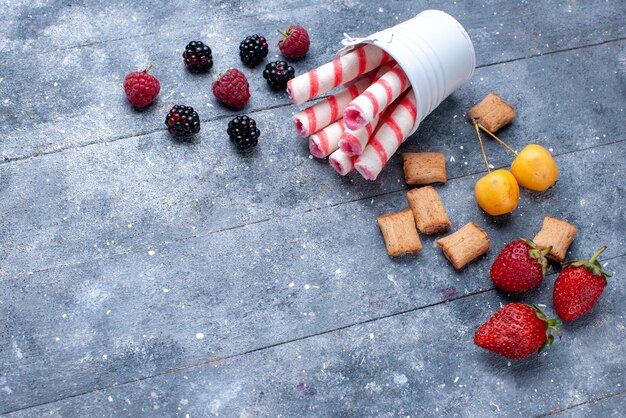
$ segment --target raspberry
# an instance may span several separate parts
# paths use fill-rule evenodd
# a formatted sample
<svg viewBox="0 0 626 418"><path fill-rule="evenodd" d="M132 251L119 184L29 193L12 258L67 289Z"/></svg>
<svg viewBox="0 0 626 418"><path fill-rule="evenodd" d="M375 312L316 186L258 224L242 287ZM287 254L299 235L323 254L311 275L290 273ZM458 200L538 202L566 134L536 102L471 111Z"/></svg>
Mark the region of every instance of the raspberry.
<svg viewBox="0 0 626 418"><path fill-rule="evenodd" d="M200 119L196 111L191 106L175 105L168 113L165 119L165 124L171 134L177 137L189 137L200 131Z"/></svg>
<svg viewBox="0 0 626 418"><path fill-rule="evenodd" d="M296 61L302 59L308 52L310 45L310 41L308 33L302 26L294 25L290 25L285 33L278 31L284 37L279 41L278 45L281 52L287 59Z"/></svg>
<svg viewBox="0 0 626 418"><path fill-rule="evenodd" d="M260 131L256 126L255 120L250 118L246 115L242 115L234 118L229 122L227 132L230 138L240 150L246 150L255 147L258 143L258 139L260 135Z"/></svg>
<svg viewBox="0 0 626 418"><path fill-rule="evenodd" d="M247 37L240 43L240 58L245 65L249 67L254 67L261 63L268 54L268 45L266 39L263 37L256 34Z"/></svg>
<svg viewBox="0 0 626 418"><path fill-rule="evenodd" d="M193 41L188 43L182 56L188 69L193 72L205 72L211 69L213 65L212 52L210 48L201 41Z"/></svg>
<svg viewBox="0 0 626 418"><path fill-rule="evenodd" d="M267 81L271 88L275 90L285 90L287 86L287 82L295 77L295 72L294 68L290 66L284 61L277 61L269 63L265 66L265 70L263 72L263 76Z"/></svg>
<svg viewBox="0 0 626 418"><path fill-rule="evenodd" d="M212 86L213 94L219 101L232 108L238 110L242 109L246 104L250 98L249 85L245 76L240 70L234 69L229 69L223 74L219 76Z"/></svg>
<svg viewBox="0 0 626 418"><path fill-rule="evenodd" d="M153 102L160 90L160 84L157 78L148 73L153 66L148 66L145 71L137 72L132 72L125 76L123 86L128 99L131 105L139 108L147 106Z"/></svg>

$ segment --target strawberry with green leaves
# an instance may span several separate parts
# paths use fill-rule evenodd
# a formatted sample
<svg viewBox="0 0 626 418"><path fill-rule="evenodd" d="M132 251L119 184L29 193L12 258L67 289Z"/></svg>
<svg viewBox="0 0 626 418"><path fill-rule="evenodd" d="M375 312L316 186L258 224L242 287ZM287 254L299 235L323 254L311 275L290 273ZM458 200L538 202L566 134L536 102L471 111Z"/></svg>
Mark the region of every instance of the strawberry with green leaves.
<svg viewBox="0 0 626 418"><path fill-rule="evenodd" d="M554 339L552 331L556 332L560 338L560 331L555 327L561 324L557 319L548 320L544 313L538 307L517 303L511 303L498 310L489 320L478 328L474 336L474 344L510 359L522 359L542 350L553 343Z"/></svg>
<svg viewBox="0 0 626 418"><path fill-rule="evenodd" d="M592 309L602 294L607 284L607 277L611 276L602 271L602 267L597 257L607 248L603 246L588 260L579 260L571 262L565 264L554 285L553 298L554 307L559 317L567 322L573 321Z"/></svg>
<svg viewBox="0 0 626 418"><path fill-rule="evenodd" d="M508 292L521 292L526 291L541 284L545 276L547 268L547 262L546 255L550 252L551 247L544 249L539 249L533 241L525 239L520 239L508 243L501 251L492 264L490 271L491 278L495 286L501 290Z"/></svg>

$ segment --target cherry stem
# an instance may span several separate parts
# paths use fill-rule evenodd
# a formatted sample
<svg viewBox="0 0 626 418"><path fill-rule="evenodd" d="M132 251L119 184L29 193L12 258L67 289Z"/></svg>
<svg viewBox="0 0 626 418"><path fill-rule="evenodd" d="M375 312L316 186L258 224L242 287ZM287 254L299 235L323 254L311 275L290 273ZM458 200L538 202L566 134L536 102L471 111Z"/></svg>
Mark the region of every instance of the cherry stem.
<svg viewBox="0 0 626 418"><path fill-rule="evenodd" d="M479 123L477 123L477 126L482 130L488 134L507 149L508 150L517 156L519 154L503 141L499 139L496 135L491 132Z"/></svg>
<svg viewBox="0 0 626 418"><path fill-rule="evenodd" d="M606 245L604 246L603 246L596 252L593 255L589 261L589 262L593 264L597 259L602 252L607 249Z"/></svg>
<svg viewBox="0 0 626 418"><path fill-rule="evenodd" d="M487 157L485 152L483 143L479 128L479 124L475 124L475 127L479 142L481 151L483 156L484 160L488 173L491 173Z"/></svg>

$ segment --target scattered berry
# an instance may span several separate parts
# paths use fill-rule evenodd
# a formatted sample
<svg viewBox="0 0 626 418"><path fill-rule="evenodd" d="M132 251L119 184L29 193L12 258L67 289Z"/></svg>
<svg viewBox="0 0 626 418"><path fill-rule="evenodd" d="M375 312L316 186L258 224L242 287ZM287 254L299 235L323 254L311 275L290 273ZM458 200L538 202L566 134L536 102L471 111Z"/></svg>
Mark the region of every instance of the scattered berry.
<svg viewBox="0 0 626 418"><path fill-rule="evenodd" d="M200 119L196 111L191 106L175 105L168 113L165 120L165 124L171 134L177 137L189 137L200 131Z"/></svg>
<svg viewBox="0 0 626 418"><path fill-rule="evenodd" d="M561 323L556 319L548 320L538 307L517 303L511 303L498 310L489 320L478 328L474 336L475 344L502 356L512 359L523 359L538 351L542 351L546 346L551 345L554 339L550 331L554 330L560 338L560 331L555 327Z"/></svg>
<svg viewBox="0 0 626 418"><path fill-rule="evenodd" d="M148 73L153 66L149 66L144 71L138 72L132 72L125 76L123 86L128 99L131 105L140 108L145 107L152 103L160 91L160 84L157 78Z"/></svg>
<svg viewBox="0 0 626 418"><path fill-rule="evenodd" d="M214 82L212 88L214 96L221 102L237 110L243 109L250 97L249 85L245 76L240 70L234 69L229 69Z"/></svg>
<svg viewBox="0 0 626 418"><path fill-rule="evenodd" d="M606 278L611 276L602 271L602 267L596 258L607 248L603 246L588 260L580 260L567 263L555 282L553 293L553 301L555 309L559 317L567 322L573 321L592 309L600 297L607 284Z"/></svg>
<svg viewBox="0 0 626 418"><path fill-rule="evenodd" d="M188 43L182 56L188 69L193 72L205 72L211 69L213 65L212 52L210 48L201 41L193 41Z"/></svg>
<svg viewBox="0 0 626 418"><path fill-rule="evenodd" d="M246 115L242 115L234 118L229 122L227 132L230 138L241 151L255 147L258 143L258 139L260 135L260 131L256 126L256 121L250 118Z"/></svg>
<svg viewBox="0 0 626 418"><path fill-rule="evenodd" d="M254 67L260 64L268 54L268 50L269 50L267 42L265 38L257 34L247 37L240 43L240 57L245 66Z"/></svg>
<svg viewBox="0 0 626 418"><path fill-rule="evenodd" d="M503 248L492 264L490 272L491 279L496 287L504 291L511 292L521 292L526 291L540 284L544 279L547 267L547 260L545 256L550 252L551 247L542 250L537 247L533 241L521 239L509 243Z"/></svg>
<svg viewBox="0 0 626 418"><path fill-rule="evenodd" d="M266 65L263 72L263 76L271 88L275 90L285 90L287 86L287 82L295 77L295 70L284 61L275 61Z"/></svg>
<svg viewBox="0 0 626 418"><path fill-rule="evenodd" d="M301 60L307 53L310 46L310 41L308 33L303 26L293 25L288 27L287 31L283 32L278 31L283 37L278 44L280 50L284 57L290 60Z"/></svg>

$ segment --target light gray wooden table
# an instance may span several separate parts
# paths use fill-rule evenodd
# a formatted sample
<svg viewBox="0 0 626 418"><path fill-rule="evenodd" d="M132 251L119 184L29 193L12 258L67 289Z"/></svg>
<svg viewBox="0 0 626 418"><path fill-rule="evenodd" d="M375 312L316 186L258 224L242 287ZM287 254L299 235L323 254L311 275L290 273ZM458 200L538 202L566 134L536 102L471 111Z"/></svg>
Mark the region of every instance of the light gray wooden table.
<svg viewBox="0 0 626 418"><path fill-rule="evenodd" d="M625 416L626 315L625 249L626 5L622 0L564 1L322 1L284 0L215 2L171 0L167 2L0 0L0 413L13 417L42 416L112 417L131 416L297 416L521 416L553 414L568 416ZM472 219L488 231L493 249L483 258L457 273L425 236L423 254L389 260L374 217L407 206L399 158L393 158L377 182L365 182L357 174L341 178L323 161L309 160L306 143L296 135L289 120L294 108L285 95L269 91L259 70L246 70L253 94L245 112L256 119L262 132L259 147L247 157L238 153L227 139L226 124L235 113L220 106L209 91L214 76L231 66L241 67L237 46L245 36L260 32L271 41L270 61L278 55L276 29L297 22L309 29L313 43L308 57L295 65L298 74L333 58L344 32L363 36L406 19L427 8L439 8L455 16L467 29L475 45L478 67L474 77L428 117L402 150L445 152L450 181L438 189L456 229ZM503 304L515 300L544 304L550 316L554 270L538 290L516 298L494 291L488 276L489 265L503 244L519 236L533 237L545 214L564 218L580 228L569 258L587 257L605 243L606 270L617 272L593 313L563 328L564 338L544 354L512 363L473 346L473 330ZM552 151L562 171L557 186L542 195L522 190L519 209L510 216L488 218L475 204L472 185L485 172L473 129L464 118L465 111L493 89L516 107L519 119L500 133L515 149L536 141ZM151 64L163 87L157 103L141 113L131 110L120 87L125 74ZM176 103L194 106L202 117L202 130L194 143L173 142L162 123L167 110ZM210 75L187 73L180 56L187 41L204 40L214 51L215 67ZM487 149L496 168L510 164L506 150L489 141Z"/></svg>

